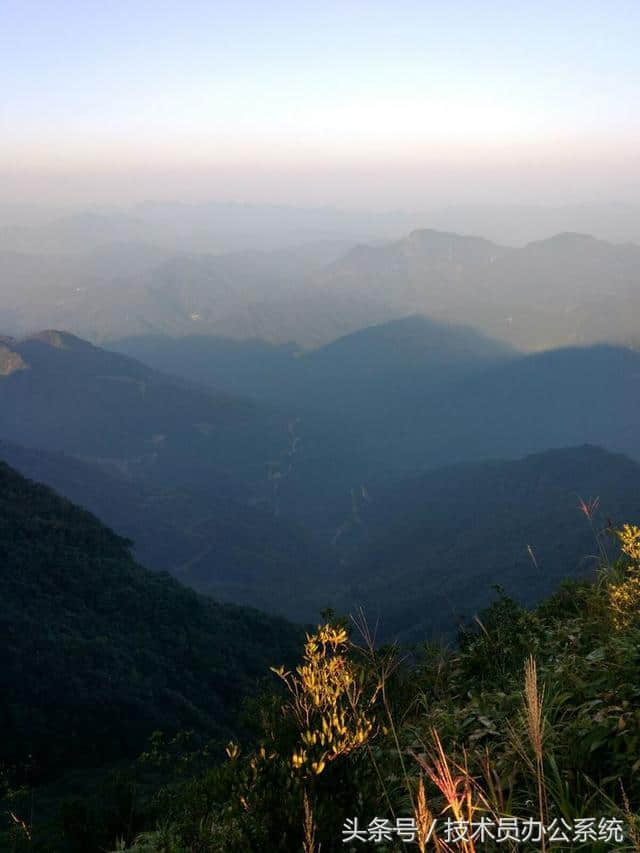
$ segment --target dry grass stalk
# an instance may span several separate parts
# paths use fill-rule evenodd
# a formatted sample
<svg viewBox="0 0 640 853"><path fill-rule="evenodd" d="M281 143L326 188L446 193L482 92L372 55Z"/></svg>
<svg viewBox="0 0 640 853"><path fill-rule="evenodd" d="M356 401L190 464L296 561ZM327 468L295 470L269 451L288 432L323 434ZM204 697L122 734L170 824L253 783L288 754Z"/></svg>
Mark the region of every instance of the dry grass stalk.
<svg viewBox="0 0 640 853"><path fill-rule="evenodd" d="M303 796L303 807L304 811L303 826L304 833L303 846L304 853L316 853L315 838L315 830L316 830L312 806L307 793L305 789Z"/></svg>
<svg viewBox="0 0 640 853"><path fill-rule="evenodd" d="M544 690L538 691L537 668L535 660L531 654L525 663L525 687L524 692L527 728L530 742L537 761L542 761L545 723L543 715L543 706Z"/></svg>
<svg viewBox="0 0 640 853"><path fill-rule="evenodd" d="M431 758L431 764L427 763L423 757L415 756L418 763L422 766L430 780L434 783L444 797L446 804L445 811L449 810L454 820L462 825L471 826L476 809L473 797L473 781L466 766L460 766L450 763L437 732L434 728L432 735L435 746L435 754ZM476 848L472 838L460 841L460 849L466 853L475 853ZM448 846L436 840L436 849L447 850Z"/></svg>
<svg viewBox="0 0 640 853"><path fill-rule="evenodd" d="M621 780L620 785L623 803L623 808L628 830L628 837L633 846L632 848L636 853L640 853L640 823L637 816L633 814L630 805L629 800Z"/></svg>
<svg viewBox="0 0 640 853"><path fill-rule="evenodd" d="M435 819L427 803L426 795L423 778L420 776L418 784L418 788L414 813L416 822L417 834L416 840L418 845L419 853L425 853L429 841L433 841L435 851L444 851L445 847L439 840L435 833Z"/></svg>
<svg viewBox="0 0 640 853"><path fill-rule="evenodd" d="M524 695L525 717L529 741L535 758L535 770L540 824L545 825L546 805L546 793L543 762L544 756L544 743L546 731L545 720L543 712L544 689L539 690L537 676L537 666L534 658L531 654L524 665ZM546 851L546 843L543 835L541 842L541 849Z"/></svg>
<svg viewBox="0 0 640 853"><path fill-rule="evenodd" d="M15 827L22 831L27 839L31 841L32 837L31 835L31 831L27 823L16 815L13 811L9 811L8 814Z"/></svg>

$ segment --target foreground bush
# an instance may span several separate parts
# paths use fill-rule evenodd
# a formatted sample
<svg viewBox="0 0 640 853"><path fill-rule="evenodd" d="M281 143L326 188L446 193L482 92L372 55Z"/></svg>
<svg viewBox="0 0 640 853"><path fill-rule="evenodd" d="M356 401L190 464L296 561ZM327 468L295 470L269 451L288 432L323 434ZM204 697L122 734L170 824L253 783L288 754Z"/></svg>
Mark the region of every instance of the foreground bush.
<svg viewBox="0 0 640 853"><path fill-rule="evenodd" d="M362 619L354 620L350 638L344 625L328 622L307 638L301 665L293 672L273 669L285 689L265 697L248 712L257 733L258 747L245 752L239 744L229 743L226 763L180 785L164 788L155 801L164 822L157 831L140 838L129 850L204 853L216 851L318 851L376 849L460 850L499 849L640 849L640 614L637 587L640 576L640 529L628 525L619 532L623 557L614 565L603 565L597 581L566 584L551 599L528 612L503 595L462 634L457 649L424 647L408 660L400 660L395 649L377 649ZM476 837L453 838L447 820L475 826ZM522 828L528 821L547 826L548 832L523 842ZM482 826L500 828L505 839L480 838ZM508 826L518 826L520 845L508 835Z"/></svg>
<svg viewBox="0 0 640 853"><path fill-rule="evenodd" d="M379 850L549 850L640 850L640 609L636 592L640 569L640 528L626 525L618 534L622 557L610 565L603 550L603 564L594 582L567 583L534 610L526 610L501 593L492 606L462 631L454 648L425 645L404 658L396 648L379 648L361 616L347 624L330 618L306 639L298 668L273 667L273 689L245 705L243 726L254 738L227 743L226 752L188 746L189 738L154 739L144 761L161 763L170 780L145 803L146 832L132 829L112 844L114 850L141 853L273 853ZM54 849L32 846L28 824L16 813L10 836L13 851ZM91 849L87 835L78 849ZM536 838L535 824L548 830Z"/></svg>

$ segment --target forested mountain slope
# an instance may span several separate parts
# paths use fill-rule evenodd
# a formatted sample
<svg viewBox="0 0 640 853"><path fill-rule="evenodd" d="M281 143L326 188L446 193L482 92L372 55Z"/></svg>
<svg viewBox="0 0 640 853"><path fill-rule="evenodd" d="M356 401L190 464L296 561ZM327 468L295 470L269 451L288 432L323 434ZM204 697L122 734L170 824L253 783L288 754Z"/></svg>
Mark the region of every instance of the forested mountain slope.
<svg viewBox="0 0 640 853"><path fill-rule="evenodd" d="M426 316L413 315L370 326L343 336L316 350L302 352L292 344L277 346L258 340L240 342L224 338L193 336L179 338L144 336L113 342L113 349L140 360L156 369L176 374L218 389L293 405L303 410L331 412L336 419L347 415L352 419L361 411L398 410L398 406L406 407L417 397L516 356L516 352L503 343L490 339L468 327L437 322Z"/></svg>
<svg viewBox="0 0 640 853"><path fill-rule="evenodd" d="M282 432L286 432L286 415L265 408L260 409L250 401L218 393L204 392L180 380L159 374L135 360L96 347L71 335L55 331L46 331L19 341L5 341L5 359L18 356L21 360L20 369L5 371L0 383L0 435L32 445L95 458L109 459L124 469L141 469L149 475L158 467L165 475L179 467L184 476L186 472L196 473L203 464L223 476L232 471L237 479L255 477L278 447Z"/></svg>
<svg viewBox="0 0 640 853"><path fill-rule="evenodd" d="M404 471L408 474L452 463L491 458L514 458L551 448L591 443L640 459L640 353L629 347L601 345L572 347L531 354L518 353L472 329L414 316L368 328L344 337L316 351L295 356L293 348L275 347L259 342L240 343L206 338L141 338L114 344L160 368L172 368L185 377L225 389L237 387L248 394L287 401L348 427L344 435L358 437L351 445L363 465L352 465L352 487L369 486L376 477Z"/></svg>
<svg viewBox="0 0 640 853"><path fill-rule="evenodd" d="M237 725L237 713L240 701L274 660L289 656L300 634L291 624L256 611L219 604L188 589L167 575L146 571L132 560L128 544L89 513L63 499L48 488L25 479L4 463L0 463L0 643L3 650L0 684L3 735L0 762L11 767L30 759L32 781L62 768L97 765L140 752L146 737L155 729L193 728L222 737Z"/></svg>
<svg viewBox="0 0 640 853"><path fill-rule="evenodd" d="M286 502L301 521L309 521L328 495L348 507L350 485L362 475L357 440L329 414L322 418L299 418L299 407L277 406L197 386L185 380L157 372L129 357L102 349L65 333L49 331L19 341L6 339L0 353L0 437L33 447L65 452L99 464L137 481L163 489L187 486L248 502L265 502L277 513Z"/></svg>
<svg viewBox="0 0 640 853"><path fill-rule="evenodd" d="M490 367L481 373L430 394L417 397L415 407L398 427L397 433L380 442L399 467L403 465L410 471L458 461L498 457L513 458L551 448L590 443L640 459L640 353L629 348L600 345L586 348L567 348L529 355Z"/></svg>
<svg viewBox="0 0 640 853"><path fill-rule="evenodd" d="M548 451L511 462L470 463L436 470L401 482L377 498L361 504L359 533L368 543L355 550L356 558L345 574L352 585L345 595L343 609L363 605L373 623L380 616L382 634L411 639L452 631L490 601L495 584L525 604L532 604L551 592L563 578L590 576L601 554L594 532L640 514L640 465L621 455L610 454L596 447L586 446ZM592 522L581 513L581 500L587 504L597 498L597 512Z"/></svg>
<svg viewBox="0 0 640 853"><path fill-rule="evenodd" d="M133 541L134 557L147 568L167 570L184 583L217 599L263 607L299 620L317 618L317 608L308 594L316 578L326 577L334 557L330 548L295 523L274 514L272 509L264 505L250 506L231 495L221 494L217 488L152 487L66 454L29 448L0 439L0 457L26 477L45 483L70 500L91 511L118 533ZM274 588L278 590L277 600L271 595Z"/></svg>

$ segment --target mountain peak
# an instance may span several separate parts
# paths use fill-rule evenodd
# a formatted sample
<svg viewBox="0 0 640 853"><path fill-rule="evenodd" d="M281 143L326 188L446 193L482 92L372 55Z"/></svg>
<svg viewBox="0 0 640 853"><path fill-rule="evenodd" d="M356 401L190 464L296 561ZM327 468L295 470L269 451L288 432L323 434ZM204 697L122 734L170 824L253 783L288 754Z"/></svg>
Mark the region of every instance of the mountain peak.
<svg viewBox="0 0 640 853"><path fill-rule="evenodd" d="M90 343L70 333L53 329L46 329L28 336L23 340L28 341L36 341L47 345L53 348L63 350L93 347Z"/></svg>
<svg viewBox="0 0 640 853"><path fill-rule="evenodd" d="M585 233L565 231L544 239L530 242L525 248L532 247L541 247L570 249L574 250L583 247L610 246L611 244Z"/></svg>

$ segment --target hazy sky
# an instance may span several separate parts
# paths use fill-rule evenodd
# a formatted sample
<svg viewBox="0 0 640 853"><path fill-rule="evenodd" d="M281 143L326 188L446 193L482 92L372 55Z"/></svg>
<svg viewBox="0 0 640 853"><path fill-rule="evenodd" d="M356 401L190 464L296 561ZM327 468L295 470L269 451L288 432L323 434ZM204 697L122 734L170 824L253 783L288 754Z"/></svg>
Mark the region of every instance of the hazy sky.
<svg viewBox="0 0 640 853"><path fill-rule="evenodd" d="M221 199L386 208L487 201L561 203L640 199L640 0L513 0L486 3L481 0L323 0L257 0L164 2L160 0L0 0L0 200L131 201L144 198Z"/></svg>

